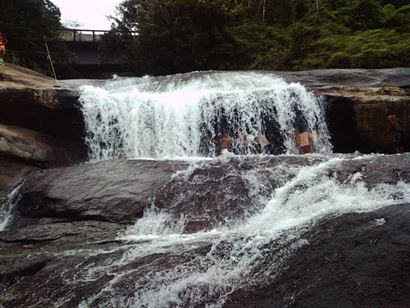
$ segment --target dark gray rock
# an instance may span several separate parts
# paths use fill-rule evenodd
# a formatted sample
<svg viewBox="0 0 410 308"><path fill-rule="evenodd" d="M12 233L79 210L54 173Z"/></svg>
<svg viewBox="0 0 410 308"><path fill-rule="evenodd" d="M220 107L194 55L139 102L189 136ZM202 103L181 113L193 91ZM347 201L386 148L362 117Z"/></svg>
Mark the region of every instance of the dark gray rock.
<svg viewBox="0 0 410 308"><path fill-rule="evenodd" d="M39 169L38 167L31 166L27 164L16 162L5 161L0 159L0 204L4 202L11 191L21 183L24 181L24 180L30 173Z"/></svg>
<svg viewBox="0 0 410 308"><path fill-rule="evenodd" d="M21 199L14 209L15 218L8 227L14 229L24 226L35 225L44 222L48 224L53 221L60 222L92 220L118 223L123 224L130 224L143 215L144 208L151 205L156 192L168 181L173 173L182 168L186 167L185 163L158 161L109 161L94 164L90 163L57 169L43 170L36 173L26 181L21 189Z"/></svg>
<svg viewBox="0 0 410 308"><path fill-rule="evenodd" d="M247 207L256 211L257 198L268 198L273 189L292 179L300 167L328 161L327 157L291 156L275 157L229 157L196 163L191 166L183 162L155 161L110 161L56 169L37 171L28 178L20 191L21 197L15 208L15 219L9 229L0 233L0 301L4 307L42 307L54 305L62 307L76 307L85 299L98 295L92 302L94 306L105 307L115 299L133 297L137 290L135 281L142 285L166 278L166 273L186 266L201 269L200 261L207 256L216 262L228 257L233 244L241 238L224 239L216 245L205 238L186 244L182 242L171 249L145 253L145 242L123 242L116 237L139 218L145 208L154 204L178 218L181 214L187 217L186 232L208 229L220 223L246 216ZM410 288L409 235L410 204L397 204L368 213L346 214L337 218L326 217L300 236L309 243L290 254L281 254L293 243L271 242L261 249L261 261L250 278L244 277L244 283L269 273L271 262L278 256L286 261L280 271L262 284L249 283L229 295L225 307L341 307L407 305ZM324 170L321 175L342 183L350 183L354 175L360 172L365 183L370 188L383 183L410 182L410 154L402 155L367 157L343 157L341 162ZM200 302L187 298L185 307L201 307L217 300L213 297L207 297L207 285L202 284L189 286L202 296ZM255 190L245 179L250 175L260 188ZM392 196L392 202L396 202L403 196ZM203 220L205 211L210 219Z"/></svg>
<svg viewBox="0 0 410 308"><path fill-rule="evenodd" d="M357 214L347 214L334 220L323 222L303 236L311 243L303 248L288 260L286 269L267 286L250 290L239 290L232 294L230 301L224 306L228 308L245 307L397 307L406 307L410 301L410 223L410 204L403 204L388 207L371 213ZM380 219L385 220L383 224L377 223Z"/></svg>
<svg viewBox="0 0 410 308"><path fill-rule="evenodd" d="M33 165L48 166L56 166L67 165L84 161L86 157L81 144L74 142L67 141L59 139L30 130L19 127L11 126L0 124L0 157L17 160L24 161Z"/></svg>
<svg viewBox="0 0 410 308"><path fill-rule="evenodd" d="M295 175L290 172L284 172L284 169L298 168L320 162L323 158L310 158L299 156L279 157L275 156L265 157L243 157L239 159L235 156L199 164L175 177L158 192L155 199L155 207L165 209L178 218L183 216L186 221L184 232L190 233L213 228L221 224L228 224L233 221L244 218L260 210L260 206L266 203L274 189L284 184Z"/></svg>
<svg viewBox="0 0 410 308"><path fill-rule="evenodd" d="M289 82L299 82L307 87L313 88L337 86L358 87L366 88L389 87L410 88L410 68L390 68L386 69L325 69L306 71L275 71L274 73L282 77Z"/></svg>

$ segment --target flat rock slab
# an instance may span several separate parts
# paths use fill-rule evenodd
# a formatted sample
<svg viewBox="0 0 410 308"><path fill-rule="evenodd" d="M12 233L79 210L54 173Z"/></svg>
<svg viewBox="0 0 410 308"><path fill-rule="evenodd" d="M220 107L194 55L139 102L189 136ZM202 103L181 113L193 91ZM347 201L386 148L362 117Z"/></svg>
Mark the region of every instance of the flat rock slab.
<svg viewBox="0 0 410 308"><path fill-rule="evenodd" d="M58 88L59 86L56 80L53 79L42 74L27 68L9 63L5 63L2 67L0 74L0 90L6 88L12 89L10 88L20 89L24 88L41 89L41 90Z"/></svg>
<svg viewBox="0 0 410 308"><path fill-rule="evenodd" d="M331 86L360 87L365 88L370 87L389 87L410 88L410 68L389 68L387 69L325 69L305 71L274 71L274 73L282 77L289 82L299 82L307 87L312 88L327 86Z"/></svg>
<svg viewBox="0 0 410 308"><path fill-rule="evenodd" d="M155 289L156 283L161 286L162 278L167 284L180 277L166 277L176 269L181 269L181 275L205 271L209 261L224 262L234 245L241 242L243 234L215 242L212 235L173 245L167 242L158 250L153 240L125 241L117 237L142 216L146 208L155 206L178 219L182 216L186 219L186 233L206 230L246 217L247 209L259 210L257 204L268 200L275 189L292 180L303 167L319 165L317 177L331 180L343 185L353 185L359 178L370 190L375 186L410 182L410 154L386 156L341 156L334 159L322 156L258 156L242 157L230 156L198 162L137 160L133 161L122 160L83 164L70 167L36 171L28 177L20 189L20 197L14 209L14 218L8 230L0 233L0 302L6 307L45 307L57 304L62 307L76 307L84 300L101 307L118 304L123 300L138 302L138 294L147 284ZM327 307L340 305L349 307L364 306L387 306L391 303L402 305L408 302L410 264L409 260L410 204L398 204L404 196L392 195L390 199L393 205L368 213L345 214L336 218L328 217L317 222L313 228L306 228L300 236L284 244L279 240L268 243L260 250L263 262L258 263L252 277L244 277L244 281L264 281L260 284L250 283L228 295L227 307ZM181 296L194 290L201 298L200 302L187 301L186 306L199 307L215 302L215 298L207 296L206 281L183 290ZM286 246L302 238L306 245L288 255ZM287 261L277 276L272 270L272 261L278 259ZM308 183L302 183L289 191L289 195L296 193Z"/></svg>
<svg viewBox="0 0 410 308"><path fill-rule="evenodd" d="M51 165L66 165L82 161L85 157L80 144L70 141L63 140L34 131L19 127L0 124L0 156L27 161L33 164Z"/></svg>
<svg viewBox="0 0 410 308"><path fill-rule="evenodd" d="M8 228L14 229L24 226L42 223L92 220L118 223L123 224L132 224L137 218L142 216L145 208L151 206L156 192L168 181L174 173L182 168L186 168L187 163L160 161L109 161L98 163L89 163L58 169L43 170L36 173L26 181L21 189L22 198L15 208L16 218Z"/></svg>

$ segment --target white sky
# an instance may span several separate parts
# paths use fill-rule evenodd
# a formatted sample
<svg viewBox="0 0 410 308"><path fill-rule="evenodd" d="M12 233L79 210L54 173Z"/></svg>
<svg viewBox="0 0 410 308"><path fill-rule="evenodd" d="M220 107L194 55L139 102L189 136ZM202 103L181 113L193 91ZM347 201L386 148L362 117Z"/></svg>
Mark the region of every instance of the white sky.
<svg viewBox="0 0 410 308"><path fill-rule="evenodd" d="M67 20L73 20L78 21L82 26L78 28L86 29L105 30L110 29L111 22L106 17L110 15L115 15L115 7L123 0L50 0L61 10L61 20L63 24Z"/></svg>

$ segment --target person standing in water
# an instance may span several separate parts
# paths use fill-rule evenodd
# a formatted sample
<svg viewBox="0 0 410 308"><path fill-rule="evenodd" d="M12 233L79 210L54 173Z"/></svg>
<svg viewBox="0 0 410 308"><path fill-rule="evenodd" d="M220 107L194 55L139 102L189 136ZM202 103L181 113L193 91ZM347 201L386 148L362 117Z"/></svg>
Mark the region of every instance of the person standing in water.
<svg viewBox="0 0 410 308"><path fill-rule="evenodd" d="M219 138L219 142L221 150L221 155L228 154L229 152L230 143L231 139L228 133L223 133L221 137Z"/></svg>
<svg viewBox="0 0 410 308"><path fill-rule="evenodd" d="M297 126L295 136L295 142L299 149L299 153L302 154L308 154L313 152L312 141L312 134L308 131L306 122L302 119L299 119L298 123L297 121Z"/></svg>
<svg viewBox="0 0 410 308"><path fill-rule="evenodd" d="M301 132L298 131L296 137L296 144L298 145L300 154L307 154L312 153L312 136L309 132L305 131Z"/></svg>
<svg viewBox="0 0 410 308"><path fill-rule="evenodd" d="M389 115L387 116L387 120L390 126L390 131L392 130L394 131L393 142L393 143L396 153L403 153L403 147L404 131L402 127L402 122L393 112L389 112Z"/></svg>

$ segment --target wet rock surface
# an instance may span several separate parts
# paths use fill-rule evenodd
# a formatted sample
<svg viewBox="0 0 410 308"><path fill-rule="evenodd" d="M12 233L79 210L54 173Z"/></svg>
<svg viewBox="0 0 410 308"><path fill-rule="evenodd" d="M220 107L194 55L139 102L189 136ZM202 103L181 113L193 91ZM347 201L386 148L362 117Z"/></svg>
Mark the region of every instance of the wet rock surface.
<svg viewBox="0 0 410 308"><path fill-rule="evenodd" d="M55 80L31 70L11 64L4 64L0 73L0 119L2 144L0 148L8 147L7 160L19 159L22 155L22 151L9 151L21 147L22 138L11 138L10 133L11 127L13 131L11 135L28 136L24 142L28 147L35 147L37 142L32 142L34 137L42 136L41 139L57 140L59 141L46 144L36 151L58 152L61 147L65 148L63 155L66 160L53 157L57 160L52 161L52 165L67 164L67 160L72 161L77 161L80 152L81 160L85 159L87 150L83 142L84 132L84 124L83 117L77 102L78 96L74 90L68 90ZM38 162L38 156L34 160ZM50 149L55 146L55 149Z"/></svg>
<svg viewBox="0 0 410 308"><path fill-rule="evenodd" d="M330 221L323 222L303 236L309 241L309 245L304 247L288 260L286 269L267 286L256 290L239 290L234 293L225 307L367 307L405 307L410 300L410 226L408 222L410 218L410 204L402 204L363 214L348 214Z"/></svg>
<svg viewBox="0 0 410 308"><path fill-rule="evenodd" d="M284 78L290 82L300 82L310 88L331 87L340 87L344 86L351 87L367 87L376 88L389 87L410 88L410 68L389 68L387 69L329 69L305 71L285 72L273 72L276 74Z"/></svg>
<svg viewBox="0 0 410 308"><path fill-rule="evenodd" d="M63 168L44 170L39 171L26 180L21 189L21 197L19 202L14 208L15 219L11 222L9 229L15 229L25 226L56 222L67 222L91 220L124 224L132 224L137 218L142 216L145 208L151 206L156 193L170 178L173 173L182 168L186 167L186 163L159 161L108 161L93 164L89 163Z"/></svg>
<svg viewBox="0 0 410 308"><path fill-rule="evenodd" d="M4 206L8 194L22 183L11 209L12 217L6 230L0 232L0 307L75 307L82 303L91 307L122 307L140 305L138 295L147 285L157 290L184 275L205 273L204 257L216 263L226 261L233 249L246 235L233 235L232 239L213 242L215 235L190 240L193 233L240 223L259 211L270 199L274 190L295 178L301 168L326 163L329 158L318 156L244 157L226 157L204 162L130 161L111 161L51 169L42 168L76 162L72 142L83 142L84 122L77 104L79 81L60 83L29 70L7 64L0 74L0 125L3 129L2 152L0 162L0 207ZM204 281L186 277L189 287L168 296L173 306L179 306L171 295L183 298L185 307L199 307L217 303L219 294L228 294L225 307L330 307L387 306L406 307L410 301L409 224L410 207L402 193L390 195L391 206L367 213L351 214L323 219L300 236L304 243L301 247L296 245L299 238L291 239L285 244L278 240L264 245L260 256L263 260L243 282L247 287L238 284L239 290L227 293L223 286L210 290ZM325 96L329 103L328 120L336 151L390 152L391 137L386 130L385 114L390 107L402 118L408 139L409 125L409 68L382 70L330 70L303 72L275 72L289 81L300 82L319 95ZM322 176L345 186L362 181L369 190L377 186L410 182L410 154L403 155L368 157L342 156L337 164L324 168ZM166 242L158 252L153 240L130 240L123 237L150 207L168 214L176 221L184 220L184 239L174 246ZM310 183L302 183L289 192L297 193ZM54 141L37 144L39 151L31 151L38 139ZM278 272L273 266L276 261L285 262ZM32 160L17 154L30 153ZM253 282L266 277L263 284ZM153 302L159 299L152 295L148 298ZM299 249L288 249L295 244Z"/></svg>
<svg viewBox="0 0 410 308"><path fill-rule="evenodd" d="M406 151L410 151L410 125L409 116L410 100L410 68L392 68L371 70L359 69L336 69L290 72L263 72L267 74L275 74L290 82L299 82L319 96L323 96L327 102L327 120L335 152L347 153L357 151L364 153L394 153L393 134L389 129L386 117L390 108L402 120L405 132L404 146ZM84 154L87 150L83 140L85 133L85 125L78 101L78 87L84 84L101 85L106 81L96 80L76 80L56 81L31 70L7 63L0 74L0 123L7 125L21 127L64 140L73 141L82 144ZM201 74L215 74L219 72L194 72L178 78L191 78ZM158 81L168 77L157 77Z"/></svg>
<svg viewBox="0 0 410 308"><path fill-rule="evenodd" d="M138 301L130 300L143 290L135 285L159 283L176 268L200 268L201 258L224 261L239 238L220 241L217 245L210 242L212 236L183 241L171 249L166 246L159 250L148 241L132 241L121 239L121 235L143 215L144 210L154 205L176 217L185 216L185 234L210 229L222 223L227 224L260 210L259 202L267 202L275 189L292 180L301 168L328 163L328 158L319 156L302 156L256 157L227 157L203 162L151 161L112 161L39 171L30 175L21 188L19 200L14 209L14 218L8 229L0 233L0 301L4 307L41 307L53 305L60 307L74 307L82 303L95 307L106 307L113 297L117 301L111 305L129 306ZM396 204L368 213L347 214L334 218L323 219L299 236L305 243L299 249L287 251L298 239L292 239L284 244L279 241L266 244L262 254L264 261L255 270L247 287L241 287L228 296L225 307L284 307L375 306L403 305L407 303L410 285L409 234L410 204ZM324 168L321 175L343 184L354 183L360 177L369 188L385 183L410 182L410 155L366 157L341 157L339 161ZM207 303L216 303L217 297L223 290L213 290L214 295L206 300L207 286L194 284L182 293L186 307L201 307ZM277 259L287 262L266 281L266 276ZM198 301L189 295L193 289L197 289ZM399 203L402 196L391 196L391 202ZM264 284L250 283L265 276ZM258 185L253 187L247 178ZM177 198L184 193L186 198Z"/></svg>
<svg viewBox="0 0 410 308"><path fill-rule="evenodd" d="M320 162L321 158L286 157L286 159L274 156L266 157L255 156L241 159L232 156L208 162L200 163L177 175L160 190L155 199L155 207L168 211L178 219L183 216L186 222L184 231L190 233L213 228L221 224L228 224L238 219L243 219L250 216L260 209L269 199L273 190L290 180L301 166L308 166ZM295 173L289 172L292 168Z"/></svg>
<svg viewBox="0 0 410 308"><path fill-rule="evenodd" d="M24 180L30 173L39 169L40 168L18 162L14 162L6 161L0 159L0 204L6 200L10 192L21 183L24 181Z"/></svg>
<svg viewBox="0 0 410 308"><path fill-rule="evenodd" d="M332 136L332 143L334 147L334 151L344 153L353 152L357 150L363 153L394 153L393 140L393 132L389 132L389 126L386 120L387 115L391 112L395 113L402 121L405 134L404 146L406 151L410 151L410 68L391 68L389 69L334 69L291 72L274 72L289 82L299 82L319 96L323 96L327 102L327 119L329 130Z"/></svg>
<svg viewBox="0 0 410 308"><path fill-rule="evenodd" d="M14 126L9 126L0 124L0 156L7 158L25 161L27 163L34 165L50 166L71 164L83 161L86 157L86 153L84 153L83 146L79 143L66 141L30 130Z"/></svg>

